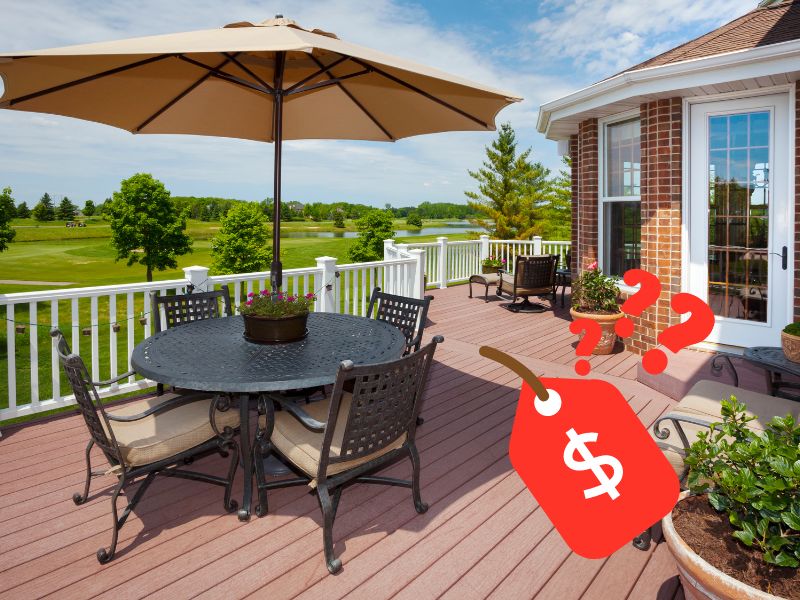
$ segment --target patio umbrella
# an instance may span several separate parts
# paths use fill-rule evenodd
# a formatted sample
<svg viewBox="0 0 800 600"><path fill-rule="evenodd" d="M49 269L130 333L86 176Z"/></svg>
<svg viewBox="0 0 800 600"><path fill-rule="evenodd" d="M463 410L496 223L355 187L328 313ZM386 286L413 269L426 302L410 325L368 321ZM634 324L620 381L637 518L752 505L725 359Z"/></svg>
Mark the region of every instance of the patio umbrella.
<svg viewBox="0 0 800 600"><path fill-rule="evenodd" d="M282 279L280 255L281 149L283 139L343 139L393 141L413 135L456 130L495 130L494 118L502 108L522 98L427 67L340 40L336 35L316 29L310 31L279 15L262 23L238 22L219 29L163 35L0 55L0 73L6 85L0 108L63 115L107 124L138 134L189 134L239 138L274 142L274 184L272 289L279 289Z"/></svg>

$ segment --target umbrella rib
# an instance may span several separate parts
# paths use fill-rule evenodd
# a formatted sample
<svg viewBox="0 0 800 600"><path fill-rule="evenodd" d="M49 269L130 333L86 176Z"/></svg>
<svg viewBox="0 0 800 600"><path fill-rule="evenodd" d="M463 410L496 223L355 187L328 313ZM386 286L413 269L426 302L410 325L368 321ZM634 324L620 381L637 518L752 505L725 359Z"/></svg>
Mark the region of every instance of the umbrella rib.
<svg viewBox="0 0 800 600"><path fill-rule="evenodd" d="M274 93L275 89L256 74L250 69L243 64L236 58L240 53L238 52L234 54L226 52L222 53L227 57L243 71L254 79L266 89L271 93Z"/></svg>
<svg viewBox="0 0 800 600"><path fill-rule="evenodd" d="M366 68L371 68L374 72L419 94L426 98L439 104L482 126L488 129L492 129L489 125L476 117L441 99L399 78L384 71L378 67L365 62L353 56L352 60L357 63Z"/></svg>
<svg viewBox="0 0 800 600"><path fill-rule="evenodd" d="M369 68L365 68L364 70L354 73L315 83L307 86L303 88L295 89L291 91L285 91L284 95L288 96L312 91L332 85L337 84L349 79L367 74L373 71Z"/></svg>
<svg viewBox="0 0 800 600"><path fill-rule="evenodd" d="M271 91L240 78L221 71L203 63L190 58L182 54L180 54L176 57L195 66L206 70L213 76L225 81L231 83L268 95L272 95Z"/></svg>
<svg viewBox="0 0 800 600"><path fill-rule="evenodd" d="M9 100L7 104L10 107L20 103L53 93L102 78L152 63L175 56L172 54L164 54L153 57L111 69L52 87L25 95L18 98Z"/></svg>
<svg viewBox="0 0 800 600"><path fill-rule="evenodd" d="M132 131L138 133L156 119L199 86L206 81L212 76L212 72L208 72L199 79L179 94L158 110L141 124ZM226 60L220 63L216 68L220 69L232 60L235 60L231 55Z"/></svg>
<svg viewBox="0 0 800 600"><path fill-rule="evenodd" d="M329 74L330 69L331 69L345 61L350 59L350 56L343 55L328 66L323 66L320 61L316 60L312 55L311 57L317 64L320 67L318 71L312 74L291 86L284 91L288 94L291 93L305 84L323 74Z"/></svg>
<svg viewBox="0 0 800 600"><path fill-rule="evenodd" d="M395 141L396 139L378 120L349 90L347 90L341 82L337 81L336 84L343 93L369 118L386 136L390 141ZM309 55L312 60L321 68L323 68L323 64L315 57L313 55ZM330 78L334 78L333 74L329 72L330 66L323 72Z"/></svg>

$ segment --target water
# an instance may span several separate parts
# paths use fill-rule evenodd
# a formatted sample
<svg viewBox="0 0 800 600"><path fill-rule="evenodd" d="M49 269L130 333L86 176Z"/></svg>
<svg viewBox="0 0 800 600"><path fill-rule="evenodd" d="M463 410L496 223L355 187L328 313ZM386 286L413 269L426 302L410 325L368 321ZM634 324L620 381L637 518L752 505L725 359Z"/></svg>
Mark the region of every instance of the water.
<svg viewBox="0 0 800 600"><path fill-rule="evenodd" d="M420 229L405 230L405 229L395 231L396 237L413 237L437 235L438 236L460 234L466 233L472 231L483 232L482 228L470 224L466 221L457 221L434 227L424 227ZM354 238L358 237L358 232L354 231L288 231L280 233L282 238Z"/></svg>

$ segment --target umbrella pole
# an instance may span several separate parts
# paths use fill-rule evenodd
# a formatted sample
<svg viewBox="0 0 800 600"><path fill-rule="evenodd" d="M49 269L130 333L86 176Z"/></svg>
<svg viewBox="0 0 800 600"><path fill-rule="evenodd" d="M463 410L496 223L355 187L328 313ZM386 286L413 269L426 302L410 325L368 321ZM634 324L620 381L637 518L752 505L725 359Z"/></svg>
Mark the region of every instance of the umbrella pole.
<svg viewBox="0 0 800 600"><path fill-rule="evenodd" d="M281 177L283 106L283 79L285 64L285 52L275 52L275 69L273 103L273 131L274 153L274 187L273 210L273 260L271 264L271 288L274 293L280 290L282 285L282 262L280 258L281 190Z"/></svg>

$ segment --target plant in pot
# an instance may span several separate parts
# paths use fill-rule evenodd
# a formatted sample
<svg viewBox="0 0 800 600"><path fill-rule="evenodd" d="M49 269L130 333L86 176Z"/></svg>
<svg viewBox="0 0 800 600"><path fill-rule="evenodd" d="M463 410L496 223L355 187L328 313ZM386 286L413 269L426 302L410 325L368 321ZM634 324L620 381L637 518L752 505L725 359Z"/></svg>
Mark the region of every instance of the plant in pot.
<svg viewBox="0 0 800 600"><path fill-rule="evenodd" d="M800 323L791 323L784 328L781 333L781 342L783 351L786 358L794 362L800 363Z"/></svg>
<svg viewBox="0 0 800 600"><path fill-rule="evenodd" d="M485 274L497 273L499 269L505 269L507 263L506 259L495 258L494 256L490 256L482 261L482 273Z"/></svg>
<svg viewBox="0 0 800 600"><path fill-rule="evenodd" d="M774 418L763 432L751 430L747 424L755 418L746 416L744 405L732 397L722 402L722 423L714 423L708 432L698 432L698 439L687 452L686 463L690 470L687 482L690 490L663 521L664 537L677 563L686 598L800 598L800 428L791 415Z"/></svg>
<svg viewBox="0 0 800 600"><path fill-rule="evenodd" d="M268 290L263 290L257 294L252 292L248 294L248 298L238 309L244 320L244 335L247 340L259 343L274 343L295 341L304 338L307 333L306 325L311 306L316 298L314 294L310 293L303 296L286 294L282 292L272 293Z"/></svg>
<svg viewBox="0 0 800 600"><path fill-rule="evenodd" d="M573 319L589 319L595 321L600 325L602 333L600 341L593 351L593 354L611 354L617 338L614 328L616 321L625 316L619 308L618 299L619 291L616 278L603 274L595 261L576 279L572 286L572 297L570 313Z"/></svg>

